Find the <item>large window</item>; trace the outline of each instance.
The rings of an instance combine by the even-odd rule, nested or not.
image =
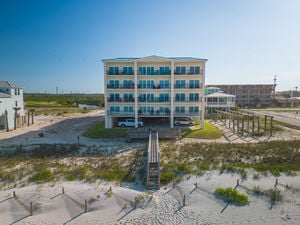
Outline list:
[[[110,106],[110,112],[112,113],[116,112],[120,112],[120,107],[118,106]]]
[[[134,101],[133,94],[134,93],[124,93],[123,95],[125,103],[126,102],[133,102]]]
[[[189,96],[189,101],[199,101],[199,93],[190,93]]]
[[[142,106],[140,107],[139,108],[139,113],[144,113],[149,114],[150,113],[154,113],[154,107],[152,106]]]
[[[200,74],[200,67],[198,66],[191,66],[190,69],[189,74]]]
[[[154,86],[154,80],[139,80],[139,88],[146,89],[152,89]]]
[[[134,88],[134,85],[133,80],[123,80],[123,87],[126,88]]]
[[[169,94],[167,93],[160,93],[159,96],[159,102],[169,102],[170,101]]]
[[[121,101],[120,96],[120,94],[118,93],[110,93],[109,101],[112,102]]]
[[[109,67],[109,75],[119,75],[119,67]]]
[[[189,113],[192,114],[198,114],[199,112],[199,107],[197,106],[190,106],[189,109]]]
[[[159,70],[160,75],[170,75],[170,68],[167,66],[163,67],[160,67]]]
[[[176,106],[175,109],[175,113],[185,113],[185,107],[183,106]]]
[[[185,93],[176,93],[175,96],[175,101],[181,102],[185,101]]]
[[[175,83],[175,88],[185,88],[186,86],[186,81],[184,80],[176,80]]]
[[[139,101],[142,102],[153,102],[154,100],[154,93],[142,93],[140,94],[139,95]]]
[[[124,112],[127,113],[133,113],[133,108],[134,110],[133,106],[124,106]]]
[[[190,80],[189,83],[189,88],[200,88],[200,81],[198,80]]]
[[[170,87],[170,81],[168,80],[160,80],[159,83],[161,89],[169,89]]]
[[[119,86],[119,80],[109,80],[109,87],[112,88],[119,88],[120,84]]]
[[[133,67],[123,67],[123,74],[126,75],[133,75]]]
[[[186,67],[182,66],[183,67],[180,67],[179,66],[175,68],[175,74],[180,75],[182,75],[186,74]]]

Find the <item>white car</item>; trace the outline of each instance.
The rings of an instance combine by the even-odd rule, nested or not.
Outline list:
[[[175,118],[174,123],[176,126],[183,125],[188,126],[192,126],[194,125],[194,121],[190,118]]]
[[[118,127],[134,127],[135,125],[135,119],[123,119],[118,122]],[[142,121],[138,121],[138,125],[139,127],[143,127],[144,125]]]

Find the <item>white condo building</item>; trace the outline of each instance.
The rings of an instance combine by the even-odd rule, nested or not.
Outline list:
[[[187,117],[192,118],[195,122],[204,126],[205,98],[204,94],[205,80],[205,67],[206,59],[187,57],[170,57],[150,56],[141,58],[123,58],[103,59],[104,66],[105,114],[105,128],[111,128],[116,126],[118,120],[125,117],[130,117],[135,118],[135,127],[138,127],[138,120],[143,118],[151,121],[151,119],[167,119],[170,127],[173,128],[174,124],[174,118],[181,117]]]

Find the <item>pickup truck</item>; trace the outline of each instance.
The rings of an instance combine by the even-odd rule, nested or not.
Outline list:
[[[118,123],[118,127],[134,127],[135,125],[135,120],[133,119],[123,119],[122,121],[121,119]],[[138,125],[139,127],[143,127],[144,125],[142,121],[138,121]]]

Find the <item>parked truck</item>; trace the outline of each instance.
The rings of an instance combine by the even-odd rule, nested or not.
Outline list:
[[[134,119],[128,118],[130,119],[123,119],[118,122],[118,127],[134,127],[135,125],[135,119]],[[144,124],[142,121],[138,121],[138,127],[143,127],[144,125]]]

